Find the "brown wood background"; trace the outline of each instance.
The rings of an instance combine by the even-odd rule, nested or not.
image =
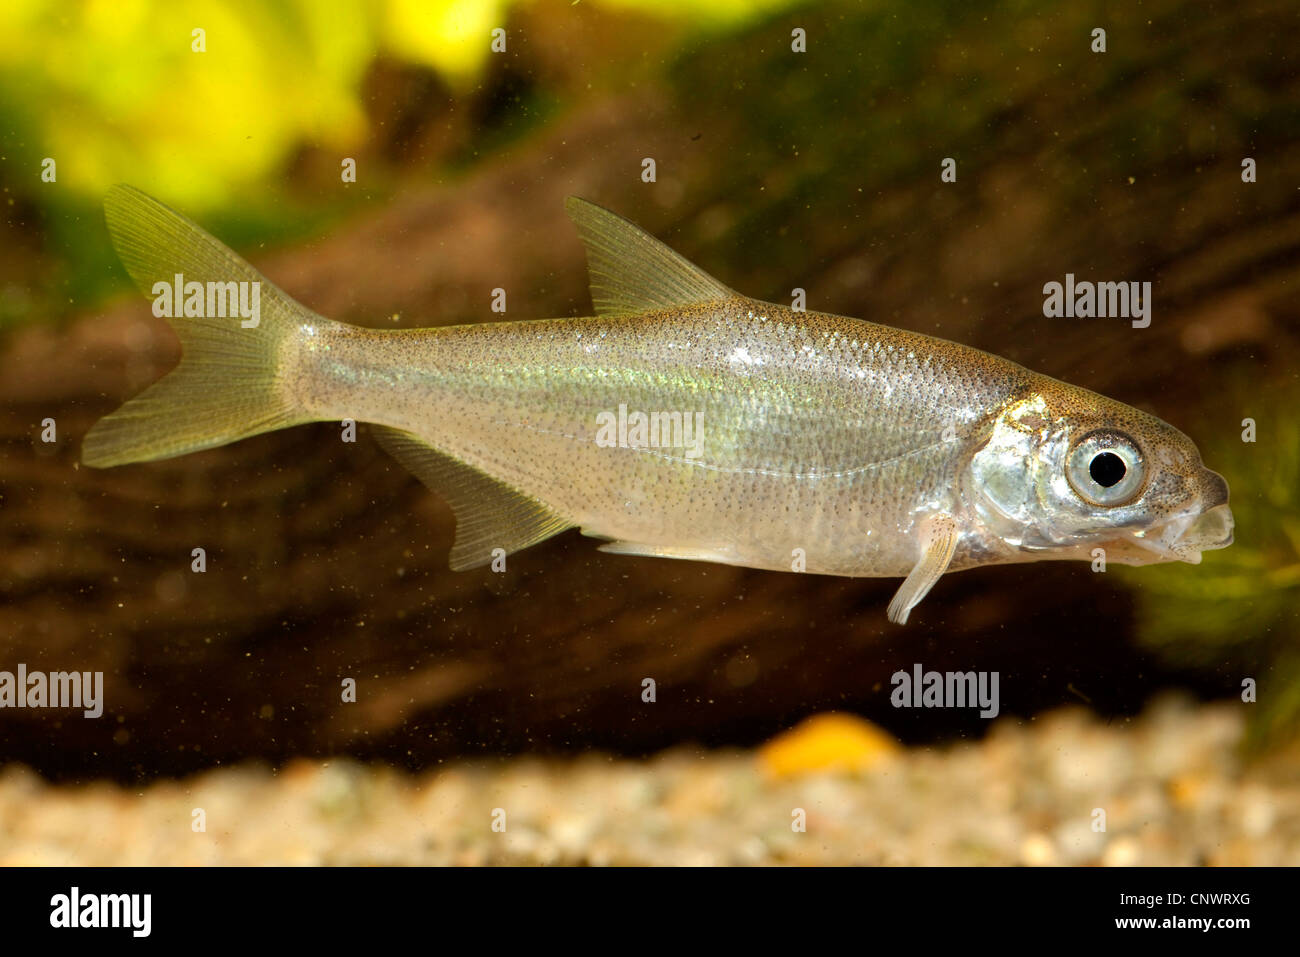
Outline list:
[[[979,731],[978,719],[892,712],[881,689],[899,666],[1001,668],[1005,708],[1023,713],[1083,694],[1102,710],[1133,708],[1158,684],[1179,680],[1208,693],[1231,691],[1236,676],[1178,673],[1151,663],[1130,641],[1130,594],[1080,563],[982,570],[945,578],[904,630],[887,625],[883,609],[897,582],[844,580],[602,555],[573,532],[511,558],[507,575],[447,571],[451,513],[366,437],[345,446],[333,424],[307,426],[172,461],[100,472],[76,464],[85,429],[175,363],[176,341],[133,297],[63,328],[25,327],[0,342],[0,668],[104,670],[108,711],[98,722],[51,711],[0,714],[0,760],[23,760],[54,776],[140,778],[247,758],[350,752],[420,766],[456,753],[608,747],[636,753],[684,740],[751,741],[817,709],[857,707],[909,738]],[[1104,70],[1070,31],[1088,19],[1044,20],[1048,49],[991,37],[979,19],[915,29],[919,61],[902,65],[851,56],[855,34],[829,15],[815,42],[840,46],[832,77],[816,66],[785,67],[790,25],[784,20],[706,46],[674,63],[660,83],[577,103],[543,129],[450,186],[410,181],[391,202],[302,247],[249,258],[298,299],[327,316],[378,325],[397,312],[403,325],[489,320],[490,289],[507,287],[511,318],[586,313],[585,263],[561,201],[574,192],[624,212],[742,291],[774,300],[804,286],[811,307],[885,321],[971,343],[1152,410],[1196,437],[1238,429],[1242,407],[1222,386],[1234,369],[1265,383],[1293,380],[1300,315],[1300,30],[1287,3],[1180,8],[1166,3],[1116,21]],[[1069,271],[1081,277],[1156,281],[1153,326],[1044,320],[1041,287]],[[539,39],[511,68],[525,77],[563,59]],[[958,184],[939,184],[939,157],[958,156]],[[56,419],[60,441],[49,447],[36,440],[44,417]],[[341,678],[357,678],[360,702],[339,704]],[[1260,183],[1240,183],[1241,156],[1258,160]],[[641,156],[657,158],[659,183],[639,182]],[[207,549],[207,574],[190,573],[190,549]],[[640,702],[642,678],[658,681],[658,703]],[[1000,41],[1024,67],[1015,71],[995,53]]]

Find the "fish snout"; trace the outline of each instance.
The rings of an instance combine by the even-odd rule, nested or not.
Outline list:
[[[1234,520],[1228,504],[1229,490],[1226,480],[1218,473],[1206,468],[1202,480],[1201,511],[1182,533],[1179,543],[1200,550],[1209,550],[1227,547],[1233,540]]]
[[[1201,550],[1209,550],[1227,547],[1233,543],[1234,520],[1226,500],[1225,492],[1225,500],[1201,513],[1179,538],[1179,543]]]
[[[1204,490],[1202,498],[1202,507],[1206,512],[1211,511],[1220,506],[1226,506],[1229,500],[1229,491],[1227,483],[1221,474],[1205,469]]]
[[[1202,551],[1226,548],[1234,542],[1234,519],[1228,504],[1229,492],[1225,478],[1206,468],[1199,480],[1199,492],[1191,509],[1174,518],[1156,526],[1134,534],[1135,543],[1147,550],[1161,556],[1163,560],[1176,560],[1192,564],[1200,564]]]

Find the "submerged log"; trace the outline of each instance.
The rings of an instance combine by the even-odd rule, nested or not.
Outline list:
[[[451,754],[605,747],[636,753],[684,740],[749,742],[819,708],[859,708],[905,738],[979,731],[975,716],[894,712],[888,705],[889,675],[911,665],[1001,670],[1005,711],[1024,713],[1081,696],[1103,711],[1134,709],[1161,681],[1186,680],[1208,692],[1231,690],[1233,677],[1164,671],[1131,645],[1128,592],[1080,563],[975,570],[943,580],[904,630],[887,625],[883,612],[896,581],[856,581],[602,554],[573,532],[511,557],[506,573],[447,571],[451,512],[366,437],[342,443],[337,424],[309,425],[175,460],[99,472],[77,466],[80,439],[90,425],[175,363],[176,339],[142,302],[126,301],[63,328],[22,328],[0,347],[0,669],[104,671],[105,716],[95,721],[54,710],[0,712],[0,759],[24,761],[55,777],[148,777],[238,760],[347,752],[421,767]],[[1096,66],[1082,41],[1021,73],[980,63],[954,67],[953,51],[992,43],[975,17],[947,41],[938,26],[907,37],[920,59],[873,70],[844,53],[874,26],[873,15],[858,14],[817,35],[845,49],[833,70],[785,63],[789,32],[779,22],[683,58],[664,86],[581,107],[455,188],[416,188],[307,247],[255,259],[265,273],[319,313],[373,325],[490,321],[490,290],[509,288],[512,318],[587,313],[583,257],[561,201],[574,192],[624,212],[739,290],[773,300],[804,287],[811,307],[888,322],[970,343],[1155,411],[1187,431],[1234,428],[1240,412],[1215,399],[1229,357],[1268,377],[1297,356],[1300,212],[1298,130],[1277,115],[1300,94],[1296,28],[1282,4],[1217,13],[1194,25],[1166,3],[1163,39]],[[1071,272],[1090,279],[1154,281],[1156,309],[1150,328],[1042,317],[1042,286]],[[964,114],[936,94],[986,66],[977,90],[958,96]],[[656,156],[661,180],[651,189],[636,176],[644,155]],[[1262,182],[1243,188],[1238,166],[1248,149]],[[730,95],[742,78],[762,101],[733,106]],[[940,183],[940,158],[957,154],[958,183]],[[1163,87],[1183,91],[1176,104],[1154,102]],[[39,440],[43,420],[56,422],[57,442]],[[356,680],[357,702],[343,702],[344,680]],[[204,548],[206,571],[192,571],[193,549]],[[641,698],[645,678],[657,682],[654,704]],[[904,126],[891,141],[872,139],[895,122]],[[1258,98],[1220,99],[1226,90],[1253,90]]]

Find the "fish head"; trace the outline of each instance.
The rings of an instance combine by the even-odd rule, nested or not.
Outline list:
[[[1205,467],[1190,437],[1156,417],[1091,392],[1045,379],[1008,401],[992,421],[989,437],[974,453],[964,479],[967,501],[972,503],[983,533],[1022,553],[1024,560],[1063,558],[1093,559],[1095,548],[1104,549],[1105,560],[1131,565],[1178,561],[1199,564],[1202,551],[1227,547],[1233,541],[1233,518],[1228,505],[1229,491],[1224,477]]]

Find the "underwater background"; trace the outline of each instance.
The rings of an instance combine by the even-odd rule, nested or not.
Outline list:
[[[0,670],[103,671],[106,709],[98,720],[55,709],[0,709],[0,863],[1300,863],[1300,60],[1300,22],[1292,2],[1099,4],[995,3],[586,2],[78,2],[16,0],[0,12]],[[1146,410],[1186,432],[1230,485],[1237,541],[1192,565],[1094,570],[1082,561],[994,567],[947,575],[904,629],[884,619],[896,580],[850,580],[603,554],[572,532],[510,557],[510,573],[447,571],[452,512],[366,436],[344,445],[334,423],[308,425],[178,459],[99,472],[77,464],[88,426],[175,365],[177,340],[133,288],[109,245],[100,202],[114,182],[135,184],[197,221],[315,312],[359,325],[389,328],[590,314],[584,255],[562,204],[573,193],[620,212],[741,293],[779,302],[806,288],[810,306],[965,342]],[[1153,282],[1152,323],[1043,317],[1043,285],[1065,277]],[[999,673],[1002,713],[893,707],[890,676],[913,667]],[[496,287],[510,290],[508,314],[490,311]],[[501,806],[513,816],[505,835],[488,826]],[[807,832],[791,831],[791,808],[807,809]],[[344,677],[357,680],[357,701],[339,701]],[[190,811],[202,803],[209,827],[195,833]],[[191,571],[193,548],[206,549],[207,571]]]

